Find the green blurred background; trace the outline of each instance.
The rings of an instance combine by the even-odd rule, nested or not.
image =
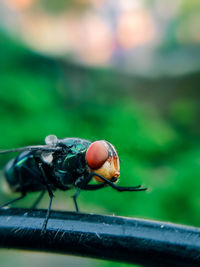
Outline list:
[[[200,33],[198,27],[200,23],[200,6],[199,1],[146,1],[124,1],[83,0],[69,1],[5,0],[0,3],[0,146],[3,149],[29,145],[43,144],[45,136],[55,134],[58,138],[69,137],[79,137],[92,140],[105,139],[113,143],[119,154],[121,162],[121,174],[120,185],[131,186],[142,184],[150,189],[146,192],[129,192],[119,193],[110,188],[97,192],[82,192],[79,198],[79,205],[82,212],[87,212],[161,220],[200,227],[200,125],[199,121],[200,109],[200,60]],[[52,266],[127,266],[125,264],[66,256],[8,250],[0,250],[1,266]],[[53,208],[59,210],[75,210],[70,196],[74,193],[70,192],[56,192]],[[15,204],[19,207],[29,207],[39,193],[32,193],[23,201]],[[0,159],[1,170],[13,155],[2,155]],[[12,197],[5,194],[2,189],[0,197],[2,203]],[[48,202],[47,195],[39,206],[46,209]]]

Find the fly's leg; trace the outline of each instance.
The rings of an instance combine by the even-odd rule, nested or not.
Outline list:
[[[105,183],[105,182],[101,184],[94,184],[88,185],[90,184],[83,186],[85,187],[81,189],[92,191],[95,190],[97,190],[103,188],[104,188],[109,185]]]
[[[50,215],[51,208],[53,196],[53,193],[50,197],[48,209],[46,215],[46,217],[43,223],[42,228],[41,234],[44,234],[46,231],[47,225]]]
[[[76,212],[79,212],[79,210],[77,202],[77,198],[81,191],[82,188],[83,190],[85,186],[89,183],[93,176],[94,175],[89,174],[91,175],[89,175],[85,178],[77,183],[76,185],[78,188],[77,192],[71,197],[73,198],[76,210]]]
[[[102,180],[116,190],[120,192],[127,191],[144,191],[148,189],[146,188],[141,188],[141,185],[133,187],[126,187],[118,186],[109,180],[102,176],[96,173],[92,173],[90,174],[94,176],[95,175],[102,179]]]
[[[76,210],[76,212],[79,212],[79,210],[77,202],[77,198],[81,191],[81,190],[79,187],[77,191],[72,197],[73,198]]]
[[[25,194],[22,194],[21,196],[8,202],[3,204],[3,205],[0,206],[0,208],[2,208],[9,205],[14,203],[19,200],[24,198],[25,196]]]
[[[90,191],[99,189],[104,188],[109,185],[113,188],[120,192],[125,191],[144,191],[148,189],[146,188],[141,188],[141,185],[133,187],[124,187],[118,186],[109,180],[102,176],[96,173],[90,173],[87,177],[77,184],[78,189],[76,193],[72,196],[74,201],[75,207],[77,212],[79,211],[77,203],[77,198],[80,193],[81,189],[86,190],[90,190]],[[95,177],[95,175],[102,179],[104,182],[105,183],[90,185],[89,183],[91,180],[94,175]]]
[[[43,222],[41,234],[44,234],[46,231],[47,225],[50,215],[51,208],[52,202],[52,200],[54,196],[52,191],[48,183],[48,179],[47,178],[44,170],[42,166],[42,163],[38,163],[38,165],[40,169],[42,176],[44,184],[46,187],[50,198],[49,203],[49,204],[46,215],[44,222]]]
[[[79,212],[79,210],[77,202],[77,198],[81,191],[81,189],[86,190],[96,190],[102,188],[103,188],[108,185],[105,183],[104,183],[97,185],[90,185],[88,184],[92,178],[93,176],[93,174],[89,174],[91,175],[87,175],[89,176],[87,177],[82,181],[78,184],[77,183],[78,188],[77,192],[71,197],[73,198],[76,210],[76,212]]]
[[[81,189],[88,190],[93,191],[91,190],[96,190],[102,188],[103,188],[108,185],[104,183],[103,184],[95,185],[84,185],[83,187],[83,184],[80,188],[79,187],[77,191],[72,197],[74,201],[75,209],[76,207],[76,212],[79,212],[79,210],[77,202],[77,198],[81,191]]]
[[[43,190],[35,201],[31,208],[34,209],[36,208],[42,199],[45,193],[45,190]]]

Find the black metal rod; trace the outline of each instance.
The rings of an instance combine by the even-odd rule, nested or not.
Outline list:
[[[190,227],[163,222],[159,222],[121,217],[111,216],[107,216],[69,212],[61,212],[51,211],[51,215],[47,227],[47,233],[41,234],[42,227],[46,214],[46,210],[12,209],[0,209],[0,247],[7,248],[12,248],[62,253],[104,259],[133,263],[149,266],[200,266],[200,228]]]

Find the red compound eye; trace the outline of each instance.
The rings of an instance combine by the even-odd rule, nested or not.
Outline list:
[[[108,158],[109,154],[108,155],[108,151],[104,144],[100,141],[94,141],[89,147],[86,153],[86,159],[88,164],[91,169],[99,169]]]

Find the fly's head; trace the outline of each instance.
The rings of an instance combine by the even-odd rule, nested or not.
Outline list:
[[[86,153],[86,159],[89,169],[90,172],[95,172],[100,175],[113,182],[117,181],[120,175],[119,157],[113,145],[108,142],[104,140],[100,140],[92,143],[89,147]],[[101,178],[94,176],[95,180],[99,182],[103,182]]]

